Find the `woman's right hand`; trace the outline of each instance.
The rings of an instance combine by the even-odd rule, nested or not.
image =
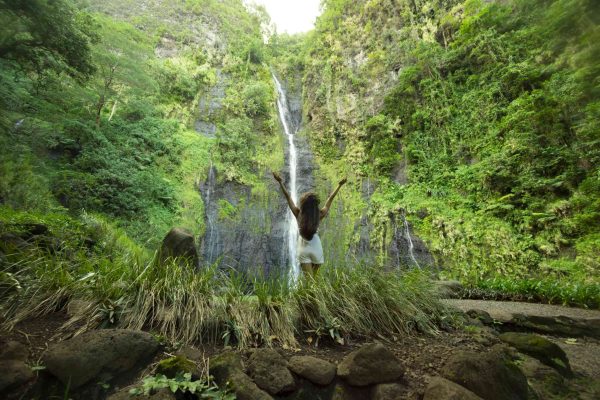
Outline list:
[[[278,172],[273,171],[273,175],[275,180],[280,183],[282,182],[282,178]]]

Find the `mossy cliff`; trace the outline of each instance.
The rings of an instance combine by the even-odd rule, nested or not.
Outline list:
[[[344,191],[327,228],[342,249],[367,246],[378,253],[383,263],[397,236],[398,222],[404,214],[427,245],[445,274],[473,283],[504,276],[567,280],[591,284],[598,282],[600,238],[598,118],[598,11],[597,2],[564,0],[548,1],[396,1],[378,0],[362,1],[328,0],[314,30],[299,40],[280,37],[272,42],[276,49],[287,41],[304,40],[297,55],[278,56],[283,69],[302,71],[306,136],[310,138],[318,165],[317,182],[324,188],[346,173],[353,183]],[[337,259],[338,254],[330,248],[328,253]]]

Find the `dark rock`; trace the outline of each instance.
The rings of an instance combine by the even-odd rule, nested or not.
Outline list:
[[[2,349],[0,352],[0,360],[4,361],[7,360],[11,360],[26,361],[29,355],[28,348],[23,344],[19,342],[13,341],[9,341],[8,343],[4,344]]]
[[[210,372],[219,386],[223,387],[228,384],[230,389],[235,393],[237,400],[274,400],[269,394],[262,390],[254,383],[250,377],[243,372],[243,366],[240,355],[233,352],[229,351],[221,354],[210,360]]]
[[[34,378],[34,374],[30,367],[26,365],[23,361],[17,360],[12,360],[3,360],[0,364],[0,393],[7,392],[18,388]]]
[[[371,394],[371,387],[363,386],[364,387],[352,386],[342,381],[338,381],[334,387],[333,395],[330,400],[362,400],[369,399]]]
[[[37,223],[26,223],[24,224],[19,224],[19,226],[23,231],[22,235],[23,239],[27,240],[35,236],[41,235],[45,235],[50,231],[46,225]]]
[[[526,400],[528,393],[528,387],[526,378],[516,365],[506,357],[495,351],[487,353],[477,353],[465,351],[454,354],[446,363],[441,372],[444,377],[468,389],[486,400]]]
[[[280,396],[276,396],[279,398],[284,398],[287,400],[306,400],[325,399],[329,400],[333,397],[336,386],[332,384],[325,386],[315,384],[306,379],[299,377],[297,380],[297,387],[293,392]]]
[[[469,390],[451,381],[441,377],[433,377],[430,381],[425,391],[423,400],[481,400],[481,398]]]
[[[511,321],[509,323],[538,332],[575,337],[587,336],[600,339],[600,318],[574,319],[564,316],[558,316],[554,317],[548,316],[518,314],[514,314]]]
[[[453,280],[441,280],[434,282],[441,298],[458,298],[463,290],[463,286],[460,282]]]
[[[159,343],[148,333],[139,331],[115,329],[107,329],[87,332],[79,336],[51,345],[42,359],[47,371],[56,377],[64,384],[74,389],[86,383],[101,373],[111,377],[131,370],[137,366],[142,367],[141,363],[151,358],[158,349]]]
[[[488,312],[482,310],[476,309],[471,309],[466,312],[467,315],[472,318],[480,321],[485,325],[493,325],[494,323],[494,319],[492,318]]]
[[[358,386],[364,386],[379,383],[391,382],[403,376],[404,369],[394,354],[382,345],[378,343],[367,344],[347,355],[338,366],[338,375],[351,385]]]
[[[0,235],[0,249],[5,253],[9,254],[15,250],[21,250],[31,245],[19,236],[11,232],[7,232]]]
[[[172,228],[163,240],[160,252],[160,256],[161,260],[165,260],[169,258],[178,257],[187,259],[192,265],[197,266],[199,261],[198,254],[193,234],[182,228]]]
[[[527,379],[532,390],[539,399],[546,399],[558,397],[563,397],[569,391],[561,374],[553,368],[543,364],[535,358],[524,355],[520,367]]]
[[[248,373],[259,387],[274,395],[289,392],[293,390],[295,386],[295,382],[293,377],[287,367],[287,362],[275,349],[256,349],[249,358],[248,363]]]
[[[554,368],[560,372],[565,376],[570,377],[572,373],[568,358],[565,353],[558,345],[543,337],[534,334],[513,332],[508,332],[500,335],[499,338],[521,352],[533,357],[539,360],[543,363]]]
[[[327,385],[331,383],[335,377],[336,373],[336,366],[330,362],[311,356],[294,356],[289,359],[288,368],[299,376],[303,377],[316,384],[323,385]]]
[[[406,387],[400,384],[394,383],[387,383],[385,384],[379,384],[374,386],[372,390],[371,400],[400,400],[405,398],[406,394]]]
[[[181,374],[188,373],[192,374],[192,379],[195,380],[199,379],[201,374],[196,364],[183,356],[176,356],[161,360],[157,365],[156,370],[157,373],[164,375],[169,378],[174,378],[179,373]]]

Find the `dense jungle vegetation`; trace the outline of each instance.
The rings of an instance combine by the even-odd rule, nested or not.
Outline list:
[[[0,308],[6,325],[63,308],[69,299],[80,298],[93,302],[79,320],[86,320],[85,329],[101,326],[149,327],[173,341],[235,342],[241,346],[277,341],[290,346],[305,332],[338,341],[349,335],[436,332],[448,316],[430,284],[431,275],[457,279],[487,295],[503,295],[596,308],[600,303],[600,9],[594,0],[397,0],[325,0],[314,30],[304,35],[275,35],[265,10],[238,0],[132,1],[35,0],[25,1],[0,0]],[[284,78],[289,88],[302,91],[304,125],[298,135],[308,138],[315,156],[315,181],[319,192],[326,192],[344,174],[351,179],[323,227],[333,254],[317,283],[290,288],[287,283],[252,273],[225,273],[215,266],[196,272],[175,260],[162,263],[152,256],[168,229],[180,225],[202,238],[206,228],[204,204],[198,189],[213,165],[220,171],[219,179],[249,188],[254,203],[263,204],[278,196],[269,173],[283,168],[285,147],[276,110],[271,68]],[[391,217],[404,214],[434,256],[436,267],[421,271],[395,264],[393,280],[385,260],[392,232]],[[361,239],[359,227],[372,226],[367,245],[375,256],[369,265],[349,263],[349,253]],[[214,137],[194,130],[202,108],[209,108],[207,124],[214,126]],[[239,207],[222,200],[218,215],[234,219]]]
[[[600,49],[599,10],[597,2],[580,0],[487,2],[483,1],[336,1],[324,1],[325,9],[314,30],[305,36],[300,57],[293,53],[281,58],[282,68],[302,73],[308,133],[324,171],[347,172],[356,171],[356,181],[376,181],[376,189],[365,205],[363,196],[355,196],[361,201],[346,201],[344,212],[354,216],[366,211],[378,232],[371,240],[384,250],[386,234],[390,237],[389,215],[404,212],[431,249],[444,274],[487,289],[522,292],[582,303],[588,297],[598,298],[600,239],[600,124]],[[350,244],[356,238],[349,229],[345,241]]]

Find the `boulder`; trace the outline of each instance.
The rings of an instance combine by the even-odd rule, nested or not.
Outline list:
[[[227,351],[210,360],[210,372],[219,386],[223,387],[228,384],[230,389],[235,393],[237,400],[274,400],[269,394],[262,390],[254,383],[250,377],[243,372],[243,366],[240,355],[231,351]]]
[[[0,352],[0,360],[4,361],[7,360],[13,360],[26,361],[29,355],[28,348],[23,344],[19,342],[15,341],[10,341],[2,346],[2,350]]]
[[[2,360],[0,363],[0,394],[6,392],[16,389],[34,378],[34,374],[30,367],[20,360],[12,360]]]
[[[60,342],[51,345],[43,356],[42,360],[48,372],[56,377],[64,384],[74,389],[83,385],[101,373],[105,373],[109,376],[114,376],[138,367],[142,367],[141,363],[150,359],[158,349],[159,343],[148,333],[140,331],[117,329],[107,329],[87,332],[79,336]]]
[[[521,352],[537,359],[543,363],[554,368],[565,376],[570,377],[572,373],[568,358],[565,353],[558,345],[543,337],[535,334],[514,332],[508,332],[500,335],[499,338]]]
[[[273,395],[290,392],[295,389],[295,382],[293,377],[287,367],[288,363],[276,350],[265,348],[255,350],[249,358],[248,363],[248,372],[256,384],[262,389]]]
[[[403,385],[396,383],[387,383],[375,385],[372,390],[371,400],[400,400],[406,398],[406,389]]]
[[[318,385],[327,385],[331,383],[335,377],[336,373],[336,366],[330,362],[311,356],[294,356],[289,359],[288,367],[291,371],[304,378]]]
[[[6,343],[0,343],[1,348],[0,353],[0,393],[7,392],[15,389],[34,379],[34,374],[30,367],[25,362],[29,356],[29,352],[26,346],[16,341],[10,341]]]
[[[163,261],[169,258],[178,257],[187,259],[192,265],[197,266],[199,262],[198,252],[193,234],[190,232],[182,228],[172,228],[164,238],[160,250],[160,259]]]
[[[527,380],[519,368],[506,357],[495,351],[487,353],[478,353],[466,351],[462,351],[451,356],[444,366],[441,372],[442,376],[468,389],[480,397],[486,400],[527,400],[528,388]]]
[[[378,343],[367,344],[347,355],[338,366],[338,375],[351,385],[358,386],[365,386],[378,383],[385,383],[394,381],[404,375],[404,369],[394,354],[382,345]]]
[[[533,392],[539,399],[546,399],[558,397],[561,398],[565,396],[569,391],[569,390],[562,375],[553,368],[543,364],[537,359],[526,355],[522,355],[522,362],[520,367],[526,377]]]
[[[434,377],[429,382],[424,394],[423,400],[482,400],[481,398],[469,390],[451,381],[441,377]]]
[[[459,298],[461,293],[464,289],[463,285],[459,282],[454,280],[441,280],[437,281],[434,281],[438,293],[441,298]]]

